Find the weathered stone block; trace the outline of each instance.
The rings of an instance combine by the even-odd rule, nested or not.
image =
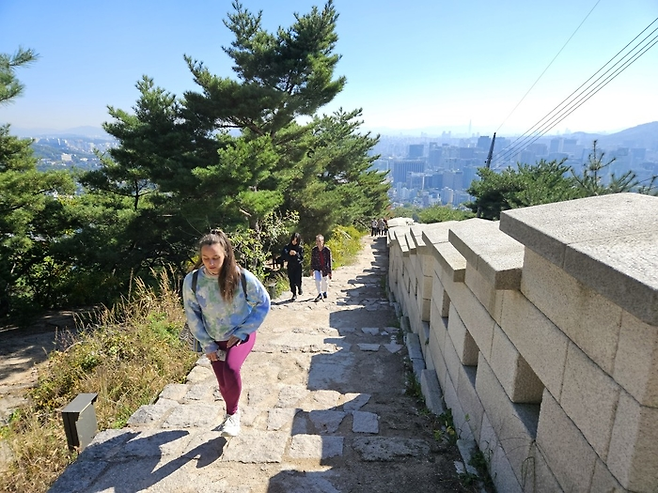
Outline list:
[[[477,365],[479,351],[477,345],[468,331],[453,305],[451,308],[448,319],[448,333],[453,345],[460,360],[462,365]]]
[[[455,282],[462,282],[464,279],[466,264],[466,259],[449,243],[439,243],[430,248],[430,252],[441,268],[436,270],[441,277],[442,281],[449,279]]]
[[[501,290],[496,290],[491,282],[486,278],[470,264],[468,264],[465,273],[465,284],[473,293],[480,302],[484,306],[495,321],[500,325],[502,311],[503,293]]]
[[[441,316],[446,318],[448,317],[451,304],[450,298],[447,292],[446,293],[444,289],[443,296],[440,301],[441,301]]]
[[[523,493],[517,477],[508,458],[505,453],[505,450],[500,446],[494,450],[490,457],[492,470],[495,470],[495,476],[493,481],[497,491],[508,493]]]
[[[459,222],[451,227],[449,233],[449,241],[466,259],[468,263],[473,265],[481,275],[485,278],[497,289],[518,289],[521,277],[521,269],[523,265],[523,256],[524,246],[520,243],[499,230],[498,223],[475,218]]]
[[[429,349],[428,354],[431,361],[431,365],[435,370],[441,386],[443,386],[446,376],[447,369],[443,354],[443,349],[447,332],[447,328],[443,323],[443,319],[438,318],[439,322],[432,324],[429,337]],[[430,364],[427,364],[429,369]]]
[[[423,298],[422,300],[421,307],[421,320],[424,321],[429,321],[430,319],[431,299],[427,299]]]
[[[471,419],[469,413],[463,408],[462,403],[459,398],[459,395],[455,386],[455,382],[453,382],[448,373],[448,377],[444,388],[444,399],[447,407],[451,409],[454,425],[459,438],[467,440],[474,440],[468,421]]]
[[[467,287],[462,283],[457,283],[449,281],[444,283],[445,289],[450,299],[451,304],[456,310],[467,329],[475,341],[480,351],[484,354],[486,358],[489,358],[493,336],[493,329],[495,322],[488,312]]]
[[[481,356],[477,369],[476,388],[488,420],[492,427],[495,434],[497,443],[503,448],[517,479],[522,477],[522,470],[524,463],[530,454],[531,446],[535,439],[537,422],[536,412],[537,406],[532,408],[526,405],[512,403],[497,379],[494,373],[485,360]],[[534,411],[534,416],[530,413]]]
[[[606,464],[599,459],[597,459],[592,480],[592,484],[590,490],[591,493],[603,492],[610,493],[625,493],[629,491],[622,487],[621,485],[614,477],[607,468]]]
[[[535,444],[531,447],[531,455],[525,463],[522,471],[523,475],[520,480],[524,493],[543,493],[547,492],[554,493],[564,493],[555,477],[548,466],[545,458]],[[591,492],[595,493],[596,489]]]
[[[511,401],[515,403],[541,403],[544,386],[528,364],[500,327],[497,324],[494,328],[494,334],[490,365]]]
[[[524,490],[520,486],[518,479],[514,473],[504,451],[498,442],[496,434],[485,412],[482,418],[482,423],[480,437],[478,443],[478,447],[488,461],[489,465],[490,476],[497,491],[502,492],[519,492]]]
[[[435,261],[430,252],[426,247],[425,250],[421,257],[421,270],[424,276],[425,281],[422,287],[422,295],[426,298],[430,298],[431,294],[431,280],[433,269],[432,265]]]
[[[607,461],[608,468],[624,487],[634,492],[645,493],[655,493],[658,489],[658,409],[643,407],[626,392],[622,392],[619,401]]]
[[[458,390],[459,374],[462,368],[462,364],[451,340],[448,336],[443,347],[443,352],[444,360],[446,364],[450,378],[455,386],[456,390]]]
[[[447,334],[447,327],[448,317],[442,317],[441,308],[434,302],[438,300],[433,300],[431,307],[430,326],[430,333],[436,331],[437,336],[440,346],[442,347],[445,338]]]
[[[579,491],[589,491],[597,456],[594,451],[580,431],[564,412],[548,390],[545,389],[541,404],[537,434],[537,445],[564,492]]]
[[[442,351],[437,351],[436,346],[436,339],[432,333],[430,339],[430,345],[432,349],[432,360],[435,373],[436,372],[439,383],[442,389],[443,389],[445,382],[448,377],[447,367]]]
[[[658,325],[658,278],[655,274],[658,263],[658,228],[653,231],[641,231],[621,237],[608,237],[570,245],[566,252],[564,268],[568,273],[594,289],[616,304],[647,323]],[[657,198],[653,212],[642,211],[651,214],[658,215],[658,200]]]
[[[608,373],[612,374],[620,327],[622,312],[621,308],[583,284],[534,252],[527,250],[521,285],[521,292],[591,358]]]
[[[443,394],[440,387],[436,372],[434,370],[426,369],[421,374],[420,384],[421,386],[421,390],[425,399],[425,402],[429,410],[436,415],[442,415],[446,410],[443,400]]]
[[[566,358],[568,339],[553,323],[520,293],[516,291],[505,291],[501,327],[510,340],[546,388],[555,395],[559,396],[562,388],[562,380]]]
[[[641,320],[652,325],[658,325],[658,279],[655,275],[655,268],[658,263],[658,198],[636,193],[619,193],[506,211],[501,214],[500,229],[582,282],[589,286]]]
[[[422,232],[422,239],[426,246],[430,246],[431,244],[446,243],[449,241],[448,234],[451,227],[457,223],[457,221],[445,221],[447,222],[434,223],[423,225]]]
[[[430,332],[429,323],[424,321],[420,323],[422,324],[421,331],[419,336],[421,343],[421,348],[424,358],[426,362],[426,368],[433,369],[429,352],[429,336]]]
[[[432,282],[432,302],[441,306],[441,301],[445,294],[444,289],[443,283],[441,282],[440,275],[437,271],[433,271]],[[441,267],[437,264],[433,264],[437,267]]]
[[[658,327],[646,324],[627,312],[623,312],[621,328],[613,375],[614,379],[642,405],[658,408]]]
[[[469,427],[472,435],[477,442],[481,432],[481,427],[482,417],[484,413],[484,409],[477,392],[475,385],[477,368],[474,366],[463,366],[459,372],[457,389],[460,401],[465,414],[465,422]]]
[[[560,404],[566,413],[583,434],[599,456],[605,460],[607,454],[611,431],[619,398],[620,387],[579,349],[575,345],[569,344],[562,391],[560,399]]]

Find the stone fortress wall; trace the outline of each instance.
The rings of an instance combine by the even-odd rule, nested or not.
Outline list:
[[[417,342],[419,358],[409,351],[429,409],[436,412],[449,407],[461,439],[477,445],[488,461],[491,476],[498,492],[628,492],[654,493],[658,491],[658,197],[628,193],[602,196],[507,211],[497,223],[480,219],[432,224],[413,224],[397,218],[389,222],[389,287],[410,327],[409,337]]]

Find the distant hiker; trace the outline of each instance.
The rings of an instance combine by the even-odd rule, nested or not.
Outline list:
[[[199,258],[194,270],[186,275],[183,285],[183,298],[186,317],[192,334],[196,337],[209,360],[218,382],[220,392],[226,405],[226,416],[220,428],[221,436],[236,436],[240,430],[240,412],[238,407],[242,389],[241,367],[255,343],[257,330],[263,322],[270,309],[270,299],[266,289],[254,274],[238,266],[230,240],[221,230],[213,230],[199,240]]]
[[[289,244],[283,249],[281,257],[287,262],[287,270],[290,288],[292,295],[290,302],[296,300],[298,293],[301,297],[303,293],[302,288],[302,273],[303,251],[303,247],[301,244],[301,235],[296,232],[292,234]]]
[[[378,232],[378,222],[376,218],[373,218],[371,222],[371,237],[377,236]]]
[[[314,301],[317,302],[327,298],[328,280],[332,278],[332,259],[330,249],[324,245],[324,239],[323,235],[316,235],[316,246],[312,248],[311,257],[311,269],[313,273],[318,294]]]
[[[385,222],[383,218],[380,218],[378,222],[378,227],[379,235],[384,235],[385,225],[386,227]]]

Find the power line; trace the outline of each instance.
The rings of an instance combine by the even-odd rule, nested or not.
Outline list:
[[[558,57],[571,40],[593,11],[600,2],[600,0],[598,0],[589,12],[577,27],[576,29],[567,40],[562,47],[539,76],[504,120],[500,125],[496,131],[498,132],[520,105],[535,86],[543,76]]]
[[[535,132],[540,132],[535,136],[530,136],[525,139],[532,138],[531,142],[524,142],[515,146],[496,159],[498,161],[510,157],[515,153],[535,142],[571,114],[583,104],[602,89],[606,85],[619,75],[624,70],[638,58],[656,44],[658,44],[658,34],[646,44],[642,51],[637,54],[605,79],[590,90],[587,94],[579,95],[579,99],[572,101],[568,107],[562,109],[558,114],[554,116]]]
[[[592,76],[580,86],[556,107],[532,127],[506,148],[497,156],[496,161],[506,158],[523,147],[527,145],[527,140],[532,139],[537,140],[542,134],[535,138],[533,134],[539,133],[545,129],[547,119],[552,123],[555,117],[554,113],[564,111],[564,106],[570,104],[570,99],[582,88],[625,50],[653,24],[658,21],[658,18],[657,18],[621,50],[615,55],[602,67]],[[655,28],[654,31],[647,36],[628,53],[613,65],[613,67],[617,65],[625,58],[629,56],[632,52],[638,48],[639,44],[643,42],[657,30]],[[584,90],[591,88],[593,84],[599,81],[604,76],[601,76]],[[654,39],[649,40],[648,44],[652,43]],[[628,63],[622,67],[625,69],[629,64]],[[604,74],[608,73],[611,69],[608,69]],[[615,77],[620,71],[622,70],[617,70]],[[582,92],[575,97],[581,96]],[[558,124],[560,120],[554,124]],[[647,51],[646,49],[641,54]],[[654,45],[652,44],[649,48]],[[637,58],[636,56],[633,61]]]
[[[583,89],[582,88],[609,65],[658,20],[657,17],[641,32],[605,64],[558,105],[512,143],[503,149],[494,159],[494,163],[508,158],[536,141],[557,125],[601,89],[615,78],[658,42],[658,35],[653,35],[658,31],[657,27],[635,45],[632,49],[618,60],[600,76]],[[619,67],[615,69],[627,57],[631,57]]]

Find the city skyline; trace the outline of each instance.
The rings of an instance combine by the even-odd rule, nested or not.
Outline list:
[[[497,132],[512,136],[526,132],[606,64],[658,16],[658,4],[652,0],[630,0],[622,6],[611,0],[592,0],[586,3],[558,0],[543,6],[515,0],[504,0],[496,4],[480,1],[447,5],[429,0],[411,0],[403,4],[390,0],[381,2],[334,0],[338,15],[336,52],[342,56],[334,76],[347,76],[346,89],[320,112],[363,107],[363,128],[384,134],[451,131],[455,134],[490,134]],[[80,0],[64,0],[60,2],[5,0],[0,5],[0,53],[14,53],[18,47],[34,49],[41,57],[33,64],[16,72],[25,89],[24,95],[9,105],[0,106],[0,122],[20,128],[63,130],[83,126],[99,127],[110,119],[106,106],[131,111],[139,94],[134,85],[144,74],[154,78],[155,84],[177,95],[196,88],[184,62],[184,54],[203,61],[213,73],[232,78],[231,61],[220,47],[230,45],[232,33],[221,22],[232,9],[229,2],[191,0],[182,7],[177,1],[139,2],[117,1],[101,9]],[[586,132],[609,133],[658,120],[658,48],[649,49],[554,128],[551,133]],[[256,0],[242,2],[251,12],[263,11],[263,27],[270,32],[294,23],[294,13],[307,14],[315,4],[321,9],[324,3],[305,0],[275,1]],[[657,27],[655,23],[644,35]]]

